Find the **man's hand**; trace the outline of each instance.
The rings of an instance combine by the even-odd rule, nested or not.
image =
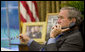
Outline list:
[[[27,44],[29,42],[30,38],[25,34],[22,35],[21,33],[20,36],[19,36],[21,41]]]
[[[70,28],[62,29],[61,30],[61,25],[57,24],[59,25],[57,25],[53,27],[52,26],[52,30],[50,34],[50,38],[54,38],[61,33],[68,30]]]
[[[50,34],[50,38],[54,38],[59,34],[61,33],[61,26],[59,25],[55,25],[57,26],[52,27],[52,30]]]

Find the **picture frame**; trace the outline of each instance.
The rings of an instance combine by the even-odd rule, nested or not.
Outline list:
[[[47,13],[46,17],[47,27],[47,34],[51,32],[49,31],[53,30],[51,29],[57,22],[58,17],[58,13]]]
[[[30,38],[31,38],[36,41],[36,42],[43,43],[45,42],[45,39],[46,39],[46,22],[26,22],[26,23],[23,23],[23,27],[22,27],[22,34],[26,34],[26,33],[29,34],[28,36],[30,36]],[[34,31],[33,29],[37,29],[37,31],[40,31],[41,32],[41,36],[39,36],[40,34],[35,36],[35,37],[31,37],[34,36],[35,34],[34,35],[32,35]],[[30,32],[31,31],[31,33],[27,33],[27,32]],[[30,30],[27,30],[27,29],[30,29]],[[38,29],[37,27],[39,27]],[[39,29],[39,30],[38,30]],[[36,34],[37,34],[37,33]]]

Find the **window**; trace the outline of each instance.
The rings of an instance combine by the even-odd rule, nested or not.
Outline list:
[[[9,33],[11,39],[12,37],[15,37],[19,35],[19,16],[18,16],[18,1],[1,1],[1,47],[10,48],[11,47],[12,48],[12,47],[18,47],[18,46],[9,45],[10,42],[15,42],[16,41],[16,42],[20,40],[16,40],[16,39],[12,40],[9,42],[9,39],[8,39],[8,33]],[[8,22],[7,22],[7,19],[8,19]],[[8,8],[8,10],[7,9]],[[10,25],[8,26],[8,25]],[[9,31],[8,30],[9,29]],[[7,12],[8,11],[8,12]],[[8,14],[8,15],[7,14]],[[7,18],[8,17],[8,18]],[[8,24],[9,23],[9,24]],[[9,28],[8,28],[9,27]]]

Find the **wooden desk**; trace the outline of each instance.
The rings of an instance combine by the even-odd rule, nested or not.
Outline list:
[[[14,43],[10,43],[10,45],[18,45],[19,49],[19,51],[29,51],[28,46],[26,44],[22,44],[19,42],[12,42]]]

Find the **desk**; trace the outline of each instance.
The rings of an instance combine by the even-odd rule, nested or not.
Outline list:
[[[14,43],[10,43],[10,45],[18,45],[19,49],[19,51],[29,51],[28,48],[29,47],[25,44],[21,44],[20,42],[12,42]]]

